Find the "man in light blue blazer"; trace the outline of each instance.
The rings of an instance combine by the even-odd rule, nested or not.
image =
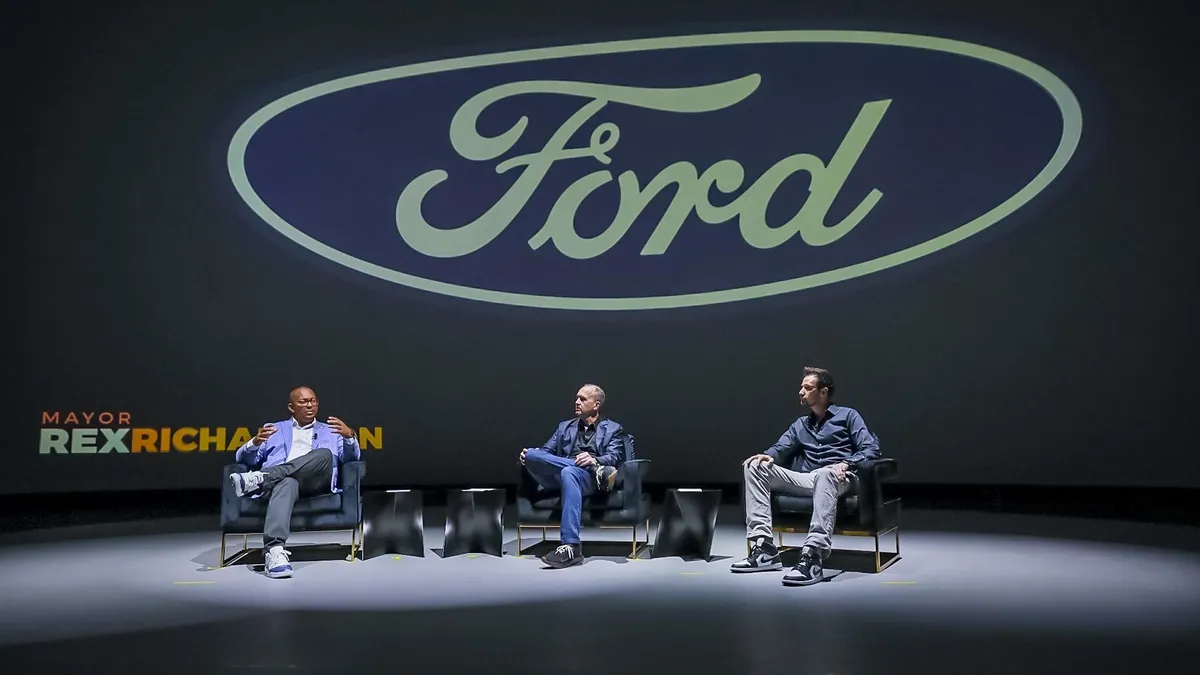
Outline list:
[[[606,393],[595,384],[586,384],[577,391],[574,417],[560,423],[548,441],[540,448],[522,449],[519,459],[528,474],[543,491],[560,491],[561,507],[560,545],[541,559],[551,568],[564,568],[583,562],[580,533],[583,498],[589,494],[611,490],[616,481],[617,467],[623,458],[625,432],[620,424],[600,415]]]
[[[273,578],[291,577],[293,571],[285,545],[290,532],[290,522],[294,505],[299,498],[338,492],[338,468],[341,463],[359,460],[361,453],[354,431],[337,417],[329,417],[327,423],[316,421],[319,404],[317,396],[311,388],[301,386],[290,391],[288,409],[292,417],[283,421],[264,424],[253,438],[236,451],[236,461],[257,470],[230,475],[236,495],[268,500],[264,531],[264,554],[266,575]]]

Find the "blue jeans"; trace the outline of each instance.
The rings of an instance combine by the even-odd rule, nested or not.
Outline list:
[[[576,466],[571,458],[558,456],[541,449],[528,449],[525,455],[525,465],[531,477],[542,487],[548,490],[561,490],[561,509],[560,542],[564,544],[581,544],[580,533],[583,498],[593,492],[596,486],[590,470]]]

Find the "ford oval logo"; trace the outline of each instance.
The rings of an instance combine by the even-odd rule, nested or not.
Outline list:
[[[358,272],[424,291],[491,303],[577,310],[659,309],[732,302],[801,291],[879,272],[941,251],[989,228],[1029,202],[1061,173],[1079,143],[1083,120],[1076,96],[1054,73],[1018,56],[974,44],[917,35],[831,31],[774,31],[641,39],[480,55],[384,69],[325,82],[282,97],[257,111],[236,131],[228,151],[229,175],[242,198],[265,222],[296,244]]]

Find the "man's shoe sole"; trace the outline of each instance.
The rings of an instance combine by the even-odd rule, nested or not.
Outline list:
[[[276,572],[267,571],[266,575],[270,578],[290,578],[294,572],[291,570],[286,570],[288,571]]]
[[[777,571],[782,570],[783,566],[781,562],[770,565],[740,568],[731,566],[730,571],[734,573],[750,573],[770,571]]]
[[[234,489],[236,496],[241,497],[245,495],[244,487],[238,475],[236,474],[231,474],[230,479]]]
[[[549,567],[555,569],[562,569],[570,567],[583,562],[583,557],[577,557],[565,562],[551,562],[544,559],[540,560]]]
[[[824,576],[807,580],[786,579],[788,578],[783,579],[782,584],[791,587],[799,587],[811,585],[818,583],[824,580]]]

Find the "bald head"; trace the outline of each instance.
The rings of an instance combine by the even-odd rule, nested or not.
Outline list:
[[[315,391],[305,386],[300,386],[290,390],[288,408],[295,420],[303,425],[311,423],[317,416],[319,404]]]
[[[595,421],[599,416],[599,412],[605,400],[605,393],[599,386],[592,384],[585,384],[577,392],[575,403],[575,412],[576,416],[589,421]]]
[[[605,398],[605,391],[597,385],[593,384],[585,384],[581,389],[582,391],[586,391],[590,397],[597,401],[598,405],[603,405]]]

